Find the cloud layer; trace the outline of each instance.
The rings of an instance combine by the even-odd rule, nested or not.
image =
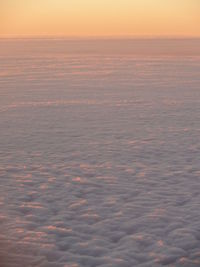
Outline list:
[[[56,54],[50,54],[45,56],[1,57],[0,82],[1,91],[0,106],[0,124],[1,134],[0,203],[1,207],[0,220],[0,259],[3,267],[31,266],[29,267],[123,267],[200,266],[200,232],[199,219],[200,185],[199,108],[200,104],[199,83],[200,60],[196,57],[151,57],[80,55],[61,56]]]

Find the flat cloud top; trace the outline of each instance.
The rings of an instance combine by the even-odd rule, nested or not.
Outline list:
[[[106,267],[185,266],[200,266],[200,246],[199,205],[200,199],[199,176],[200,172],[199,137],[200,124],[199,119],[199,80],[200,62],[198,57],[163,57],[158,56],[142,57],[130,55],[68,55],[48,53],[42,56],[25,53],[23,57],[15,56],[1,56],[0,75],[0,125],[1,133],[0,144],[1,150],[0,185],[0,226],[0,259],[4,267],[32,266],[47,267],[88,267],[97,266]]]

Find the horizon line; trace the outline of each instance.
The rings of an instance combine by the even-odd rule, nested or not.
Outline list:
[[[81,40],[89,40],[96,39],[100,40],[111,39],[117,40],[118,39],[122,40],[131,39],[149,39],[147,40],[156,39],[166,40],[169,39],[175,39],[179,40],[184,39],[200,39],[200,35],[150,35],[84,35],[86,36],[80,35],[75,35],[55,34],[0,34],[0,39],[56,39]]]

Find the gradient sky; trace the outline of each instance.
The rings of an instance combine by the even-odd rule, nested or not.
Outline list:
[[[0,0],[0,35],[55,35],[78,36],[124,36],[128,35],[135,36],[200,36],[200,0]]]

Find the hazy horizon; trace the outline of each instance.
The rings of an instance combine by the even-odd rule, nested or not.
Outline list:
[[[87,39],[91,40],[95,39],[99,40],[100,39],[117,39],[121,40],[126,39],[134,39],[132,40],[138,39],[142,40],[147,39],[158,39],[156,40],[163,39],[167,39],[165,40],[172,39],[181,39],[179,40],[186,39],[200,39],[200,35],[193,36],[189,35],[157,35],[159,36],[152,35],[88,35],[84,36],[80,35],[69,35],[45,34],[38,35],[36,34],[34,35],[30,34],[0,34],[0,38],[5,39],[9,38],[18,39],[29,39],[29,38],[33,39],[37,38],[40,39],[44,39],[49,38],[49,39],[53,38],[64,39],[80,39],[82,40]]]
[[[26,38],[0,38],[0,55],[14,56],[18,55],[25,56],[39,54],[42,56],[54,54],[54,53],[66,55],[71,54],[113,54],[118,55],[122,54],[144,56],[154,56],[158,55],[169,56],[200,56],[200,38],[77,38],[55,37],[48,37],[42,38],[38,37],[30,38],[24,37]]]

